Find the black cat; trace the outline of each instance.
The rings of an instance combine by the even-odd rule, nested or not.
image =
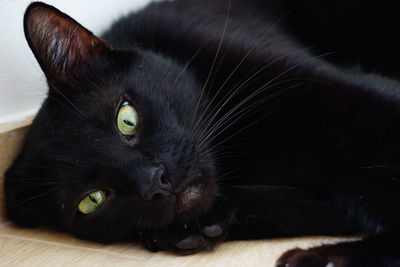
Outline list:
[[[397,5],[394,1],[313,1],[178,0],[155,3],[118,21],[99,39],[71,18],[52,7],[42,3],[33,3],[27,9],[24,20],[26,38],[48,81],[49,93],[30,129],[22,152],[6,174],[5,185],[7,213],[11,220],[22,226],[51,226],[95,241],[139,240],[151,250],[169,249],[189,253],[208,248],[222,239],[244,239],[289,236],[363,234],[362,240],[287,252],[279,260],[276,266],[400,266],[400,149],[400,63]]]

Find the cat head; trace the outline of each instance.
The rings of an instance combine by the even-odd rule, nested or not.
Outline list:
[[[23,225],[53,225],[86,238],[106,241],[123,238],[136,229],[163,227],[176,221],[189,219],[198,216],[208,209],[218,191],[215,182],[214,160],[207,151],[209,144],[202,137],[202,130],[199,126],[199,101],[201,89],[193,77],[178,64],[161,56],[135,48],[124,50],[113,49],[110,44],[94,35],[71,18],[54,8],[42,3],[33,3],[28,7],[24,19],[24,28],[27,41],[48,81],[49,93],[31,127],[22,151],[15,162],[6,174],[5,186],[7,213],[11,220]]]

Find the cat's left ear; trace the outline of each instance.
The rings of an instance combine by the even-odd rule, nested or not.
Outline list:
[[[25,12],[24,21],[24,28],[27,41],[36,58],[48,79],[57,83],[67,82],[72,76],[85,70],[88,64],[96,60],[110,52],[112,48],[108,43],[95,36],[72,18],[53,7],[40,2],[35,2],[30,5]]]

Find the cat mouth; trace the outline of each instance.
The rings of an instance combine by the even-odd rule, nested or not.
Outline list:
[[[200,186],[187,186],[182,192],[177,195],[177,202],[176,211],[177,215],[188,212],[189,211],[195,206],[200,203],[201,195],[202,195]]]
[[[171,192],[171,195],[168,197],[148,202],[143,202],[142,208],[143,208],[141,213],[146,214],[141,221],[141,226],[142,224],[146,227],[154,228],[166,226],[178,221],[187,221],[200,216],[209,209],[217,194],[217,189],[213,183],[207,183],[204,182],[200,183],[191,183],[177,192]]]
[[[176,196],[176,206],[175,210],[176,214],[176,217],[183,219],[189,219],[198,216],[208,210],[216,195],[216,188],[210,184],[201,183],[203,184],[190,185],[188,186],[178,194]]]

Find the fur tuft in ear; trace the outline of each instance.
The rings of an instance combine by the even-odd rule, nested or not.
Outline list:
[[[102,56],[106,53],[111,50],[111,46],[107,43],[94,35],[70,17],[51,6],[40,2],[35,2],[30,5],[25,12],[24,21],[24,29],[26,38],[30,47],[44,72],[48,78],[54,82],[63,82],[71,76],[80,72],[90,61]]]

